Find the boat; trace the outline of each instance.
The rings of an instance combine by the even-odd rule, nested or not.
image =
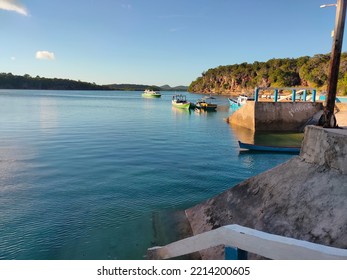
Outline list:
[[[235,98],[228,98],[228,99],[230,106],[240,106],[238,104],[238,100]]]
[[[213,99],[215,99],[214,97],[210,96],[209,97],[205,97],[201,99],[199,99],[196,103],[196,108],[201,109],[199,110],[210,111],[216,111],[217,107],[217,104],[213,103],[212,102]]]
[[[157,98],[161,97],[161,94],[156,92],[152,90],[146,89],[142,94],[143,97],[148,98]]]
[[[244,94],[239,95],[237,98],[228,98],[230,105],[231,106],[235,106],[240,107],[246,104],[247,101],[254,101],[254,98],[251,98]]]
[[[173,96],[172,101],[172,105],[177,108],[184,109],[189,109],[190,107],[190,102],[187,101],[185,95],[179,94],[181,95],[177,95]]]
[[[298,154],[300,151],[300,147],[296,147],[280,146],[274,146],[258,145],[246,143],[239,141],[238,141],[240,149],[244,149],[252,151],[269,152],[275,152],[290,153],[294,153]]]

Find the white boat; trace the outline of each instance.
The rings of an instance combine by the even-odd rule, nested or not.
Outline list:
[[[147,89],[143,92],[142,96],[146,98],[157,98],[161,97],[161,94],[156,92],[152,90]]]
[[[254,98],[251,98],[243,94],[239,95],[236,99],[234,98],[228,98],[230,105],[231,106],[236,106],[240,107],[246,104],[247,101],[254,101]]]

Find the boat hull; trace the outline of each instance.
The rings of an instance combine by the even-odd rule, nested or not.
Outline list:
[[[161,94],[156,93],[158,94],[148,94],[144,93],[143,92],[142,97],[147,98],[160,98],[161,96]]]
[[[235,98],[228,98],[230,106],[235,107],[240,107],[246,104],[247,101],[254,101],[254,98],[251,98],[244,95],[240,95],[237,99]]]
[[[190,108],[190,104],[189,102],[185,103],[172,101],[172,105],[177,108],[184,109],[188,109]]]
[[[289,147],[273,146],[257,145],[245,143],[244,143],[238,140],[239,146],[241,149],[245,149],[253,151],[266,152],[288,153],[293,153],[298,154],[300,151],[300,147]]]
[[[230,98],[228,98],[230,106],[239,106],[238,102],[237,101],[237,100]]]
[[[205,111],[216,111],[217,107],[217,105],[216,104],[212,104],[203,102],[201,103],[202,102],[196,104],[197,109],[198,108]]]

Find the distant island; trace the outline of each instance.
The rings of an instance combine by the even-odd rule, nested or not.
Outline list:
[[[68,79],[50,78],[46,78],[38,76],[34,77],[27,74],[22,76],[18,75],[14,75],[11,73],[0,73],[0,89],[27,89],[50,90],[113,90],[136,91],[143,91],[146,89],[151,89],[157,91],[163,90],[164,91],[187,91],[189,87],[183,86],[171,87],[168,85],[159,86],[151,85],[123,84],[98,85],[94,83],[85,82],[72,80]]]
[[[24,76],[14,75],[11,73],[0,73],[0,89],[28,89],[51,90],[111,90],[109,87],[105,86],[96,85],[95,83],[91,83],[66,79],[50,78],[46,78],[38,76],[32,77],[26,73]]]
[[[203,74],[190,84],[188,91],[192,92],[201,93],[230,94],[245,92],[252,92],[255,87],[310,87],[322,90],[326,90],[328,76],[328,72],[330,60],[330,54],[317,54],[312,57],[306,56],[297,58],[271,59],[265,62],[244,63],[217,67],[208,70],[202,73]],[[338,85],[338,94],[343,95],[347,95],[347,53],[341,53],[340,71]]]
[[[168,85],[159,86],[151,85],[131,84],[111,84],[109,85],[105,85],[107,86],[114,90],[134,91],[143,91],[146,89],[150,89],[156,91],[187,91],[189,87],[185,86],[181,86],[171,87]]]

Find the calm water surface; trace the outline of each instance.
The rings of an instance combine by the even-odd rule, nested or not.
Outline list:
[[[153,227],[153,214],[168,211],[188,208],[221,192],[243,180],[288,160],[293,155],[281,154],[239,154],[236,134],[223,119],[230,114],[227,98],[217,98],[221,111],[202,114],[171,108],[171,92],[164,92],[161,99],[144,99],[139,92],[16,91],[0,90],[0,259],[142,259],[148,247],[156,246],[155,233]],[[185,93],[190,101],[196,101],[200,96]]]

